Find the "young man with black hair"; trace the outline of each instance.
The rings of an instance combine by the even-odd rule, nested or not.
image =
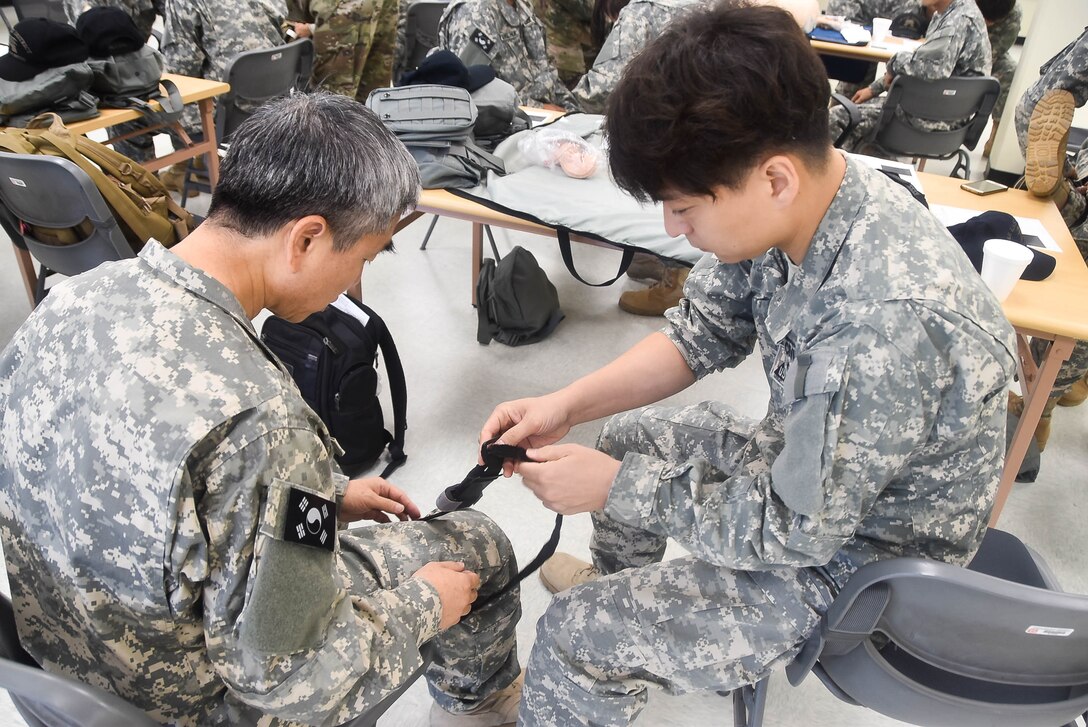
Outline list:
[[[558,595],[538,625],[519,716],[523,725],[627,725],[640,712],[652,683],[673,692],[730,689],[757,681],[789,662],[843,584],[865,563],[900,556],[918,556],[964,565],[981,542],[1003,464],[1007,390],[1014,371],[1014,334],[996,302],[944,227],[900,186],[832,149],[827,134],[828,81],[821,64],[795,22],[781,9],[724,4],[677,21],[632,61],[611,98],[606,116],[611,170],[618,183],[638,197],[663,201],[667,229],[706,253],[688,277],[685,300],[666,314],[666,325],[606,366],[552,394],[499,404],[482,428],[481,438],[527,445],[533,462],[515,466],[526,484],[551,509],[565,513],[593,512],[592,565],[558,554],[545,565],[541,577]],[[771,392],[766,416],[754,422],[715,401],[679,408],[651,405],[714,373],[737,365],[758,346]],[[558,443],[573,425],[609,415],[596,449]],[[661,562],[667,538],[676,539],[691,555]]]

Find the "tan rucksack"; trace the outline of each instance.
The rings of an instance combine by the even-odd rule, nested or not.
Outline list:
[[[27,154],[41,154],[69,159],[87,173],[111,209],[133,250],[138,252],[151,237],[168,247],[184,238],[193,228],[193,217],[174,201],[157,176],[129,158],[104,145],[69,131],[56,114],[48,113],[34,118],[25,129],[9,128],[0,131],[0,151]],[[61,244],[70,244],[85,238],[87,230],[44,229],[34,226],[35,237]]]

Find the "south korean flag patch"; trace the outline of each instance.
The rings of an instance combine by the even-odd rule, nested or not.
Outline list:
[[[291,487],[288,494],[286,515],[284,521],[283,540],[313,547],[334,551],[336,534],[336,507],[334,502],[309,492]]]
[[[490,55],[495,42],[481,30],[478,28],[473,31],[470,37],[471,42],[479,48],[485,53]]]

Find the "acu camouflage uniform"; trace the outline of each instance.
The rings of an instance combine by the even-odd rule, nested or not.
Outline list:
[[[549,55],[561,80],[568,88],[572,88],[592,65],[593,61],[600,49],[593,41],[591,27],[594,5],[593,0],[533,0],[534,12],[544,25]]]
[[[439,25],[439,47],[447,49],[459,56],[466,66],[482,64],[491,65],[497,76],[514,87],[522,104],[533,106],[552,104],[578,111],[578,105],[571,93],[562,83],[548,55],[544,27],[525,0],[515,0],[513,7],[505,0],[454,0],[445,11]]]
[[[598,448],[623,461],[603,510],[594,514],[593,559],[605,576],[557,595],[538,625],[519,716],[523,725],[628,725],[645,705],[647,683],[675,692],[730,689],[756,681],[790,661],[838,590],[863,563],[894,557],[917,556],[966,565],[982,539],[1002,468],[1005,448],[1006,392],[1014,372],[1014,335],[999,306],[944,227],[902,188],[850,159],[846,174],[799,267],[777,250],[740,264],[723,264],[708,254],[694,267],[685,286],[686,299],[667,313],[666,333],[698,378],[735,366],[759,346],[771,393],[766,417],[750,422],[717,401],[680,408],[651,407],[618,415],[603,428]],[[660,563],[669,536],[691,555]]]
[[[1081,35],[1040,68],[1040,77],[1022,96],[1016,108],[1015,119],[1016,130],[1022,154],[1026,151],[1028,123],[1037,103],[1048,90],[1064,89],[1072,95],[1076,106],[1081,107],[1088,103],[1088,26]],[[1061,212],[1082,256],[1088,261],[1088,207],[1085,194],[1074,188]],[[1068,360],[1063,363],[1055,380],[1052,397],[1060,396],[1088,372],[1088,342],[1081,341],[1076,344]],[[1073,173],[1082,185],[1088,177],[1088,149],[1083,144],[1076,157]],[[1048,345],[1046,340],[1033,341],[1032,348],[1038,361]]]
[[[333,465],[334,442],[277,359],[264,347],[238,301],[221,284],[151,241],[136,259],[107,264],[53,288],[0,357],[0,452],[0,527],[21,642],[41,665],[115,692],[161,721],[182,725],[341,724],[377,702],[420,665],[419,645],[433,637],[439,654],[427,675],[436,700],[460,710],[511,682],[518,672],[514,628],[520,609],[517,588],[438,635],[441,605],[434,587],[411,574],[431,560],[462,560],[483,579],[480,595],[500,589],[516,571],[510,545],[497,526],[478,513],[457,514],[432,524],[398,523],[336,532],[336,507],[348,480]]]
[[[578,83],[573,92],[583,111],[589,113],[603,113],[608,97],[618,82],[627,63],[651,40],[659,36],[668,23],[685,9],[699,3],[704,0],[634,0],[621,10],[617,19],[591,69]]]
[[[892,76],[906,75],[929,80],[943,79],[955,76],[987,76],[991,69],[991,51],[984,20],[974,0],[954,0],[945,12],[934,15],[928,27],[925,42],[916,49],[897,53],[885,65]],[[861,114],[860,122],[840,146],[849,151],[860,151],[875,135],[885,99],[881,95],[886,89],[883,76],[869,85],[875,97],[857,107]],[[830,112],[831,139],[836,139],[848,123],[848,116],[844,107],[836,106]],[[949,128],[935,122],[930,122],[937,128]]]
[[[1010,51],[1019,35],[1022,17],[1021,9],[1017,2],[1008,15],[986,26],[992,54],[992,64],[991,75],[1001,83],[1001,91],[993,110],[992,117],[995,122],[999,122],[1007,101],[1016,66],[1010,55]]]
[[[363,102],[371,89],[389,86],[392,79],[398,9],[398,0],[289,0],[289,15],[290,19],[314,24],[313,39],[316,53],[312,76],[314,85]]]
[[[840,16],[862,25],[871,26],[873,18],[880,17],[894,20],[897,16],[907,13],[922,14],[920,0],[830,0],[825,11],[827,15]],[[875,81],[876,63],[869,63],[862,83],[839,82],[836,90],[850,99],[861,88]]]
[[[162,49],[168,72],[220,81],[224,80],[227,64],[237,54],[246,51],[268,48],[283,44],[281,24],[286,16],[285,0],[232,0],[228,3],[217,0],[166,0]],[[198,113],[195,105],[186,105],[182,123],[189,134],[201,132]]]

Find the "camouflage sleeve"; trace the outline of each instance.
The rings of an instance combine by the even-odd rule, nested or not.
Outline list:
[[[638,6],[627,5],[620,13],[592,67],[579,81],[572,93],[585,113],[603,113],[608,97],[618,82],[626,65],[653,37],[652,25],[644,15],[638,12]]]
[[[455,2],[443,13],[439,26],[438,47],[448,50],[461,57],[469,43],[469,37],[475,25],[469,5]],[[467,61],[462,57],[468,66],[473,64]],[[491,59],[487,59],[484,63],[489,63]]]
[[[313,36],[315,55],[312,78],[327,90],[337,94],[354,97],[358,91],[364,64],[357,62],[357,48],[363,43],[362,30],[369,23],[374,3],[361,2],[316,0],[309,4],[315,26]]]
[[[418,645],[437,634],[441,610],[436,590],[421,579],[409,579],[394,589],[365,594],[347,593],[339,559],[335,506],[343,478],[335,477],[327,448],[316,432],[303,426],[275,426],[268,423],[289,421],[275,412],[256,410],[236,419],[222,449],[229,450],[206,479],[206,493],[201,499],[200,514],[208,539],[209,569],[203,589],[205,636],[209,657],[222,680],[239,699],[272,716],[314,724],[341,724],[370,706],[382,675],[378,666],[392,649],[409,664],[419,665]],[[304,528],[321,541],[303,540]],[[307,513],[301,521],[294,511]]]
[[[730,265],[718,263],[713,255],[707,254],[702,257],[692,270],[685,285],[684,296],[678,307],[669,310],[666,314],[667,323],[663,331],[677,348],[697,378],[737,365],[754,350],[756,339],[756,328],[751,311],[751,287],[747,275],[752,263]]]
[[[827,6],[826,14],[833,16],[841,16],[851,20],[868,21],[861,0],[830,0]]]
[[[904,354],[886,334],[847,322],[819,343],[799,354],[785,382],[794,399],[784,425],[762,426],[753,443],[751,459],[727,474],[709,467],[705,461],[669,462],[638,454],[627,454],[613,483],[605,510],[610,516],[635,527],[673,537],[696,556],[716,564],[744,570],[759,570],[780,565],[800,567],[825,564],[851,536],[886,482],[896,474],[929,433],[924,423],[928,384],[910,356]],[[899,326],[911,329],[911,322],[904,316]],[[779,453],[769,462],[766,452]]]
[[[912,51],[905,51],[897,53],[887,62],[887,69],[894,75],[906,75],[929,80],[945,79],[951,76],[962,48],[965,36],[956,32],[957,24],[953,22],[944,22],[936,29],[931,28],[932,34],[927,37],[924,43]]]
[[[201,38],[203,31],[202,16],[195,4],[188,0],[180,0],[167,3],[165,7],[164,28],[161,51],[163,55],[167,71],[185,76],[202,77],[202,70],[205,60],[205,55]]]

